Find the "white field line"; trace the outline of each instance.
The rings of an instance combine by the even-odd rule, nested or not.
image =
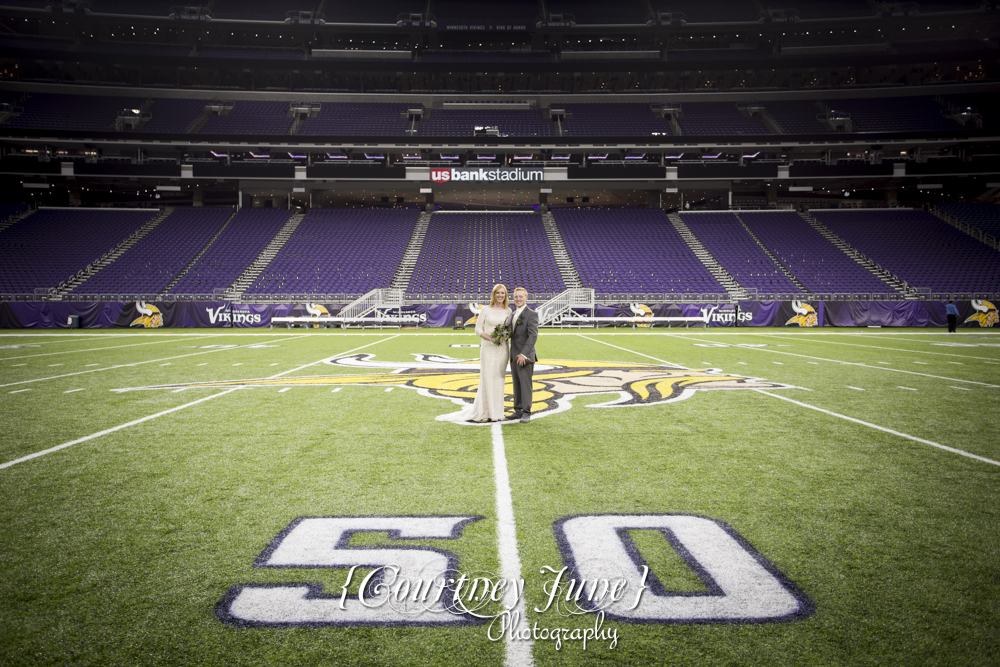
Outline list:
[[[850,346],[893,351],[955,357],[967,359],[988,360],[993,361],[994,357],[978,357],[960,354],[947,353],[934,351],[917,350],[913,350],[861,344],[827,340],[813,341],[829,344]],[[798,340],[801,342],[801,337],[776,334],[769,334],[752,332],[750,335],[771,337],[776,338],[781,338],[789,340]]]
[[[847,386],[847,388],[859,391],[865,391],[865,389],[851,386]]]
[[[864,363],[844,361],[794,353],[766,348],[749,347],[745,349],[779,354],[840,364],[900,373],[972,384],[994,388],[1000,388],[1000,385],[929,374],[882,366],[864,364]],[[671,334],[673,337],[700,342],[707,342],[696,338],[690,338],[681,334]]]
[[[963,387],[960,387],[950,386],[950,388],[956,389],[960,390],[971,391],[971,389]]]
[[[282,389],[277,393],[283,393],[289,391],[290,388],[287,387]]]
[[[687,370],[688,367],[677,364],[641,353],[611,344],[601,340],[597,340],[588,336],[581,334],[574,334],[581,338],[595,342],[639,356],[647,358],[661,363],[665,365],[670,365]]]
[[[70,393],[73,393],[86,390],[84,389],[86,388],[77,388],[79,389],[75,389],[62,392],[66,394]]]
[[[522,581],[522,568],[518,551],[516,529],[509,476],[501,423],[495,423],[491,426],[497,511],[497,534],[501,575],[504,580],[515,582]],[[511,632],[505,633],[505,667],[529,667],[533,666],[532,651],[533,640],[513,640],[511,636],[528,627],[523,591],[514,586],[509,589],[504,599],[504,607],[510,606],[511,595],[516,596],[516,603],[511,615],[516,613],[519,623]]]
[[[140,424],[145,422],[227,394],[237,390],[239,388],[233,388],[198,400],[129,422],[47,449],[39,451],[17,459],[0,464],[0,469],[4,469],[20,463],[88,441],[123,429],[131,426]]]
[[[241,387],[235,387],[207,397],[148,416],[75,440],[4,463],[0,465],[0,470],[44,455],[64,449],[73,445],[88,441],[107,434],[160,417],[241,389]],[[383,341],[387,338],[349,351],[346,354]],[[322,360],[299,367],[300,369],[322,362]],[[287,371],[268,379],[272,379],[293,371]],[[240,349],[238,348],[224,348],[228,349]],[[27,389],[18,391],[31,391]]]
[[[56,352],[35,354],[31,355],[24,355],[16,357],[3,357],[0,361],[57,355],[80,353],[86,353],[98,351],[123,349],[131,347],[166,343],[175,342],[181,342],[183,341],[161,340],[148,342],[140,343],[82,350],[71,350]],[[78,342],[85,342],[83,341],[75,341]]]
[[[242,346],[227,348],[220,348],[171,357],[111,366],[82,371],[55,376],[46,377],[16,382],[0,385],[0,388],[22,384],[44,381],[79,375],[116,369],[132,367],[141,365],[206,354],[244,349],[250,345],[255,345],[259,343],[253,343],[246,346]],[[297,335],[289,338],[285,338],[268,341],[268,343],[280,342],[297,339]]]
[[[756,389],[754,391],[766,395],[832,416],[900,437],[924,444],[976,460],[994,465],[1000,466],[1000,461],[983,457],[961,450],[897,431],[871,423],[824,409],[760,389]]]
[[[901,386],[897,386],[897,388],[898,388],[911,391],[918,391],[918,389]]]

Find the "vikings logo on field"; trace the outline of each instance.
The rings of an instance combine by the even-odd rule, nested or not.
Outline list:
[[[966,323],[973,322],[978,322],[981,327],[993,327],[998,325],[998,312],[995,306],[991,302],[983,300],[972,300],[971,304],[976,313],[965,320]]]
[[[635,316],[631,321],[634,321],[645,318],[652,318],[653,314],[650,308],[644,304],[630,303],[629,308]],[[647,328],[651,326],[649,322],[642,324],[638,324],[637,327],[642,328]]]
[[[696,391],[746,389],[785,388],[792,386],[723,372],[717,369],[695,370],[655,364],[569,360],[556,360],[536,364],[534,374],[532,416],[539,417],[569,410],[573,398],[584,395],[618,394],[616,399],[587,407],[620,407],[669,403],[690,398]],[[408,363],[375,361],[373,354],[355,354],[327,359],[325,363],[346,369],[370,369],[384,372],[301,377],[189,383],[120,389],[114,391],[191,388],[291,387],[296,386],[366,386],[411,388],[424,396],[449,400],[463,407],[473,404],[479,381],[479,359],[457,359],[441,355],[417,354],[414,362]],[[513,408],[513,389],[509,376],[505,385],[505,407]]]
[[[818,325],[818,319],[817,314],[814,308],[808,304],[800,301],[792,301],[792,308],[797,315],[789,319],[785,325],[797,324],[801,327],[814,327]]]
[[[143,302],[136,302],[136,309],[142,315],[129,324],[133,327],[158,328],[163,326],[163,321],[162,314],[156,306]]]

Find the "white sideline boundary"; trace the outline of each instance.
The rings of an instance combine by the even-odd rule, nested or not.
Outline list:
[[[813,410],[887,433],[969,458],[997,466],[1000,466],[1000,461],[994,460],[914,436],[858,419],[811,405],[783,396],[771,393],[761,389],[755,389],[754,391]]]
[[[761,389],[755,389],[756,392],[826,414],[907,439],[934,447],[956,454],[993,465],[1000,466],[1000,461],[983,457],[961,450],[910,435],[871,423],[811,405]],[[599,341],[594,341],[640,356],[663,362],[651,356]],[[761,348],[744,348],[748,349],[763,349]]]
[[[94,348],[82,350],[68,350],[57,352],[35,354],[0,358],[0,362],[5,362],[10,360],[59,355],[79,353],[85,353],[98,351],[115,350],[138,346],[176,342],[180,341],[164,340],[146,342],[100,348]],[[197,338],[189,338],[186,340],[196,340]],[[88,342],[86,341],[74,341],[77,342]]]
[[[517,546],[516,527],[512,502],[512,495],[501,423],[493,423],[491,428],[497,512],[497,535],[501,577],[508,581],[519,582],[522,577],[522,569]],[[532,647],[533,640],[512,640],[511,634],[528,626],[526,616],[526,607],[523,592],[514,586],[504,598],[505,607],[510,594],[519,596],[512,613],[518,613],[519,625],[505,634],[505,667],[533,667]]]
[[[50,380],[103,371],[132,367],[141,365],[219,352],[231,351],[245,348],[251,345],[256,345],[261,343],[254,343],[235,347],[220,348],[170,357],[117,365],[65,374],[57,376],[44,377],[21,381],[0,385],[1,388],[18,385]],[[281,342],[293,340],[298,336],[278,339],[267,341],[267,343]]]
[[[25,462],[105,435],[110,434],[131,426],[137,425],[156,418],[187,408],[241,389],[243,387],[235,387],[213,395],[206,397],[150,415],[59,445],[43,450],[0,464],[0,470],[8,468],[19,463]],[[281,373],[271,377],[271,379],[320,363],[332,357],[324,357],[324,359],[301,366]],[[384,341],[389,339],[382,339],[340,354],[347,354]],[[229,349],[239,349],[237,348],[225,348]]]
[[[996,358],[988,357],[981,357],[933,351],[921,350],[911,350],[878,346],[864,345],[839,341],[825,340],[821,341],[815,341],[827,344],[833,344],[883,350],[896,351],[907,353],[913,353],[955,357],[963,359],[972,359],[979,360],[992,361]],[[800,340],[793,336],[777,334],[753,333],[750,335],[778,338],[785,340]],[[912,341],[919,343],[926,341]],[[914,362],[917,363],[926,363],[924,362]]]
[[[830,359],[819,357],[757,347],[746,347],[745,349],[767,352],[839,364],[900,373],[977,385],[992,388],[1000,388],[999,385],[976,381],[929,374],[882,366],[877,366],[861,363]],[[709,342],[696,338],[692,338],[682,334],[668,334],[678,339],[700,342]]]

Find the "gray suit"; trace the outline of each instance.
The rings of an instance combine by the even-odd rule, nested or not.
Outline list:
[[[515,414],[531,413],[533,372],[534,364],[537,360],[535,349],[538,332],[538,318],[537,313],[526,306],[517,321],[513,322],[513,330],[511,338],[510,361],[513,389]],[[516,359],[521,353],[530,361],[523,366],[516,364]]]

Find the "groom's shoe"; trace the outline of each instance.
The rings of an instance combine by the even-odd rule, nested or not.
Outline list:
[[[530,413],[524,412],[520,417],[520,423],[529,423],[530,419]]]
[[[518,412],[514,412],[504,418],[505,421],[509,421],[520,420],[522,417],[522,413]]]

